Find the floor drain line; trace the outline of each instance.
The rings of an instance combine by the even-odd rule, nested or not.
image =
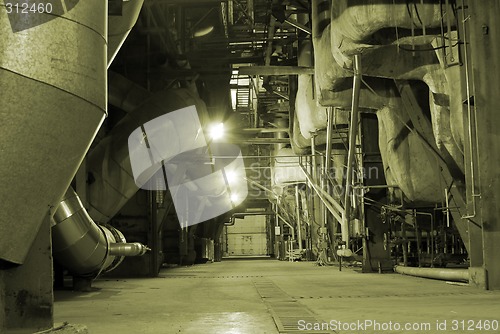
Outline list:
[[[315,334],[329,334],[332,332],[324,331],[308,331],[301,327],[300,324],[315,323],[321,323],[309,309],[287,294],[272,282],[268,281],[254,281],[254,285],[258,293],[265,303],[274,320],[276,326],[280,334],[290,333]]]

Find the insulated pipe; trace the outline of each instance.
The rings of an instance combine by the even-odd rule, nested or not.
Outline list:
[[[394,270],[398,273],[412,276],[428,278],[451,281],[458,281],[469,282],[469,273],[468,269],[458,269],[436,268],[423,268],[415,267],[395,266]]]
[[[6,4],[14,2],[0,0],[0,143],[0,182],[2,186],[0,190],[0,259],[17,264],[23,263],[44,219],[58,204],[76,172],[106,114],[106,38],[107,2],[94,0],[84,1],[66,1],[65,13],[54,4],[52,13],[23,14],[14,10],[8,14]]]
[[[349,226],[351,210],[351,196],[353,167],[358,125],[359,113],[358,106],[359,108],[359,98],[361,83],[361,64],[359,55],[354,55],[354,78],[353,87],[352,104],[350,126],[349,136],[348,157],[346,176],[346,189],[344,201],[345,205],[345,210],[342,219],[342,239],[346,244],[346,248],[349,248]]]
[[[389,27],[394,27],[410,29],[413,27],[422,28],[424,21],[427,28],[434,27],[440,27],[442,19],[442,12],[453,13],[453,9],[449,6],[442,8],[438,2],[428,2],[408,7],[408,2],[405,0],[395,0],[391,3],[386,0],[365,0],[357,1],[352,5],[349,0],[332,1],[331,13],[332,21],[331,29],[333,34],[337,33],[353,41],[362,41],[376,32],[381,29]]]
[[[352,56],[356,53],[362,53],[366,50],[373,49],[379,46],[367,43],[363,45],[364,41],[368,40],[379,30],[390,27],[411,29],[424,27],[424,23],[427,28],[436,28],[441,27],[443,12],[454,14],[450,5],[442,7],[439,3],[426,3],[409,6],[407,1],[399,0],[389,3],[385,0],[369,0],[357,1],[355,5],[350,4],[348,0],[332,1],[331,15],[332,20],[330,25],[332,52],[337,63],[344,68],[352,68]],[[401,40],[396,43],[407,44],[428,44],[430,40],[428,36],[415,36],[408,37],[395,35]]]
[[[104,226],[95,224],[88,214],[75,191],[70,186],[53,217],[55,224],[52,228],[53,256],[56,260],[73,274],[84,276],[96,276],[102,272],[107,272],[117,267],[123,260],[124,256],[139,256],[144,255],[148,248],[140,243],[127,243],[122,233],[108,225]]]
[[[108,33],[108,67],[110,66],[128,35],[136,23],[145,0],[131,0],[123,2],[122,16],[109,16]]]

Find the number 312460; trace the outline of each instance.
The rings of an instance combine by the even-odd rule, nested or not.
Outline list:
[[[22,3],[5,3],[6,10],[8,14],[14,13],[15,14],[23,14],[48,13],[52,13],[53,8],[51,3],[40,3],[36,4]]]

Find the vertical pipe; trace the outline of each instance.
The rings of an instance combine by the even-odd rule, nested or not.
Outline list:
[[[402,222],[401,225],[401,229],[403,241],[402,245],[403,257],[403,261],[405,268],[408,264],[408,244],[406,234],[405,222]]]
[[[322,179],[323,183],[322,188],[330,195],[330,184],[328,176],[330,171],[331,150],[332,140],[331,135],[333,115],[333,111],[332,107],[327,108],[327,133],[325,153],[325,157],[323,165]],[[326,206],[323,206],[324,227],[328,227],[328,214]]]
[[[300,217],[300,211],[299,204],[300,202],[298,185],[297,184],[295,188],[296,206],[297,226],[297,236],[298,240],[299,250],[302,251],[302,233]]]
[[[350,194],[352,186],[352,179],[354,156],[355,151],[358,119],[359,98],[361,82],[361,61],[359,55],[355,55],[353,64],[354,76],[353,88],[352,105],[349,134],[348,160],[347,164],[346,187],[345,197],[344,201],[345,205],[345,211],[342,223],[342,239],[346,244],[346,248],[349,248],[349,225],[351,210],[351,198]]]
[[[414,210],[413,216],[414,220],[415,232],[416,236],[417,248],[418,266],[421,267],[421,236],[418,224],[418,218],[417,220],[416,210]]]
[[[448,190],[449,189],[445,188],[445,198],[446,214],[446,218],[447,226],[449,229],[450,225],[450,214],[449,205]]]
[[[331,107],[327,109],[327,133],[326,144],[325,165],[325,171],[328,175],[330,169],[331,161],[332,138],[333,114],[333,107],[332,109]]]
[[[315,136],[312,136],[311,139],[311,174],[314,182],[316,183],[317,177],[317,166],[316,151]]]

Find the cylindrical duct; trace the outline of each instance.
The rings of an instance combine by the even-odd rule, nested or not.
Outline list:
[[[70,186],[54,215],[56,225],[52,227],[53,254],[55,259],[73,274],[85,276],[94,276],[102,272],[110,271],[120,264],[125,256],[141,256],[149,249],[140,243],[127,243],[122,233],[108,225],[96,225],[88,214],[75,191]]]
[[[423,268],[415,267],[395,266],[394,270],[398,273],[406,275],[428,278],[443,280],[452,281],[460,281],[469,282],[469,273],[467,269],[457,269],[435,268]]]
[[[144,2],[144,0],[132,0],[128,1],[123,2],[122,16],[109,16],[108,33],[108,67],[112,62],[130,32],[134,26],[137,20]]]
[[[13,11],[8,13],[7,1],[0,0],[0,124],[0,182],[2,186],[0,190],[0,259],[19,264],[23,263],[41,224],[50,209],[56,207],[67,188],[106,114],[106,35],[107,3],[101,0],[67,1],[64,10],[61,3],[46,2],[46,6],[52,3],[51,13],[24,13]]]
[[[195,105],[202,124],[208,124],[208,116],[205,103],[187,89],[177,89],[158,92],[137,109],[131,112],[112,129],[108,136],[104,138],[88,156],[88,166],[94,180],[89,186],[89,201],[90,205],[89,214],[95,220],[102,223],[109,221],[138,190],[133,176],[128,145],[128,141],[130,134],[139,127],[151,120],[176,110]]]

